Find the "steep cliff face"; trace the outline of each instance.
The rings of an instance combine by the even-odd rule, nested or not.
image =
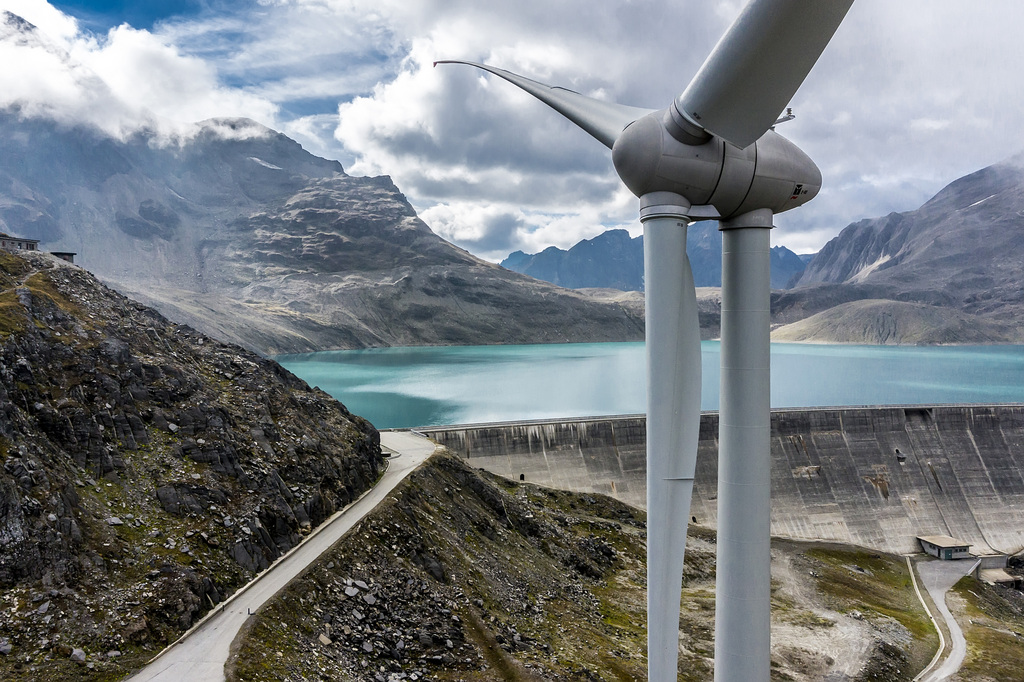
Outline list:
[[[938,309],[923,317],[917,307],[906,305],[889,307],[905,330],[913,330],[920,343],[945,343],[951,326],[964,326],[964,332],[951,335],[978,341],[1019,342],[1021,337],[1018,321],[1024,305],[1021,283],[1024,279],[1024,157],[1019,156],[956,180],[917,210],[858,222],[847,227],[812,259],[794,289],[778,298],[776,309],[783,322],[798,318],[797,310],[814,313],[826,310],[840,288],[846,303],[855,299],[880,299],[931,306]],[[832,321],[838,321],[846,314],[861,315],[863,306],[832,310]],[[842,321],[844,327],[859,326],[859,320]],[[919,326],[933,317],[938,326]],[[971,334],[971,325],[981,330]]]
[[[957,298],[968,305],[970,296],[982,288],[990,288],[1006,276],[1016,276],[1019,283],[1021,256],[1020,234],[1024,227],[1024,156],[970,174],[953,182],[917,210],[854,223],[827,244],[811,261],[797,284],[801,286],[820,282],[886,284],[901,292],[934,289],[942,291],[956,289]]]
[[[142,133],[121,142],[91,130],[0,112],[0,231],[41,240],[43,249],[78,252],[78,262],[109,284],[154,307],[172,319],[264,354],[372,346],[640,340],[644,321],[626,308],[523,276],[477,258],[434,235],[388,177],[350,177],[338,163],[313,156],[285,136],[247,119],[221,119],[202,122],[193,136],[171,141]]]
[[[272,362],[179,325],[99,284],[85,271],[43,254],[17,255],[0,251],[0,538],[0,654],[0,676],[4,679],[64,679],[76,665],[71,654],[82,649],[83,664],[112,674],[138,664],[301,539],[303,535],[372,484],[383,465],[376,431],[366,422]]]

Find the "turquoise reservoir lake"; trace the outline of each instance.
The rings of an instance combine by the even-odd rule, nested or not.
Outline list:
[[[276,357],[282,365],[312,385],[318,386],[381,428],[643,413],[645,409],[644,347],[643,343],[609,343],[518,346],[425,347],[323,352]],[[800,407],[865,405],[1024,402],[1024,346],[908,347],[772,344],[772,407]],[[719,342],[702,342],[702,409],[718,410]]]

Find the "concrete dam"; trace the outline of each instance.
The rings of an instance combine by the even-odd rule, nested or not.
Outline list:
[[[834,541],[895,553],[919,552],[916,536],[945,534],[971,544],[974,553],[1015,553],[1024,548],[1024,405],[960,405],[774,410],[771,419],[772,491],[772,535],[796,539]],[[425,428],[417,430],[466,459],[470,465],[507,477],[574,491],[606,493],[632,505],[645,506],[645,417],[633,416]],[[716,526],[718,413],[702,413],[692,515],[701,525]]]

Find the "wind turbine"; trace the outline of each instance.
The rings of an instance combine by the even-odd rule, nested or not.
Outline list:
[[[436,62],[470,64],[505,79],[548,104],[612,150],[614,166],[622,181],[640,200],[640,219],[643,224],[646,292],[648,583],[648,680],[659,682],[677,679],[679,610],[684,551],[699,435],[701,371],[700,335],[693,278],[685,248],[688,223],[697,219],[719,219],[723,242],[715,655],[716,682],[768,682],[770,673],[770,554],[769,235],[774,215],[806,203],[819,192],[822,176],[812,160],[772,128],[848,12],[854,0],[751,0],[680,96],[664,110],[652,111],[596,100],[563,88],[551,87],[491,66],[454,60]]]

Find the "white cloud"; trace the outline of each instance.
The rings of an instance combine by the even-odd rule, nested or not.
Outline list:
[[[99,36],[86,35],[74,21],[40,0],[0,0],[0,8],[11,9],[39,25],[74,60],[71,69],[41,51],[20,52],[17,73],[0,73],[0,107],[16,99],[44,113],[71,112],[115,132],[165,119],[184,121],[219,115],[249,115],[294,137],[314,152],[340,159],[352,173],[389,174],[440,233],[489,258],[499,258],[501,248],[537,251],[550,244],[567,247],[608,227],[626,225],[636,232],[636,204],[616,179],[607,150],[553,112],[509,84],[465,67],[431,67],[438,57],[483,61],[597,97],[645,107],[662,108],[682,89],[744,3],[740,0],[713,3],[624,0],[595,6],[582,0],[481,3],[471,0],[264,0],[217,14],[214,4],[196,17],[162,22],[150,32],[121,27]],[[811,251],[852,221],[916,207],[948,182],[1024,149],[1024,129],[1018,123],[1024,97],[1024,43],[1016,35],[1024,20],[1024,4],[1017,0],[991,0],[966,7],[958,0],[859,0],[793,103],[798,118],[779,129],[811,155],[823,170],[824,188],[816,200],[802,209],[778,216],[774,241]]]
[[[205,119],[224,116],[247,116],[260,121],[274,123],[277,107],[268,100],[247,94],[244,90],[219,86],[214,66],[198,58],[185,55],[153,34],[123,25],[112,29],[99,44],[79,40],[75,42],[71,53],[73,57],[90,68],[105,82],[117,99],[157,113],[162,117],[184,123],[191,123]]]
[[[636,211],[635,201],[623,189],[604,202],[590,204],[573,213],[524,210],[520,204],[507,202],[485,203],[475,200],[459,200],[435,204],[420,210],[420,215],[437,234],[483,258],[496,262],[503,260],[512,251],[521,250],[534,254],[550,246],[568,249],[582,239],[591,238],[606,230],[618,228],[630,230],[635,236],[641,232],[633,217]]]
[[[395,77],[364,97],[341,106],[337,138],[357,159],[355,170],[391,173],[420,208],[435,202],[489,205],[498,202],[563,226],[558,237],[584,238],[603,228],[599,221],[584,225],[588,213],[601,208],[618,183],[607,161],[607,151],[507,82],[457,67],[432,69],[429,62],[438,57],[485,61],[541,80],[629,104],[660,108],[681,90],[740,7],[740,2],[680,7],[661,2],[626,3],[616,12],[589,12],[582,3],[525,3],[489,11],[487,18],[460,8],[431,19],[426,14]],[[813,251],[853,220],[915,208],[952,179],[1004,158],[1024,146],[1024,133],[1014,118],[1020,108],[1023,48],[1013,28],[1024,20],[1024,5],[1014,0],[997,0],[966,10],[954,0],[908,0],[896,6],[884,0],[860,0],[793,103],[799,118],[779,130],[802,146],[822,168],[826,184],[820,196],[806,208],[778,216],[775,240]],[[521,249],[555,230],[517,230]],[[456,241],[476,228],[470,223],[456,230],[449,216],[443,230]],[[560,12],[576,19],[558,22],[549,15]],[[461,220],[477,220],[475,212],[466,210]]]
[[[0,11],[8,11],[24,19],[37,27],[54,40],[60,42],[67,42],[76,38],[79,33],[78,23],[75,19],[61,12],[43,0],[3,0],[0,4]]]
[[[11,66],[0,70],[0,108],[16,108],[23,116],[45,116],[67,124],[89,124],[119,139],[143,129],[155,130],[171,137],[192,131],[196,121],[214,117],[249,116],[272,124],[278,107],[270,101],[218,83],[216,66],[186,54],[147,31],[138,31],[126,25],[113,28],[105,35],[95,35],[82,31],[76,22],[44,3],[21,0],[0,0],[0,10],[16,13],[35,28],[12,22],[0,24],[0,63]]]

